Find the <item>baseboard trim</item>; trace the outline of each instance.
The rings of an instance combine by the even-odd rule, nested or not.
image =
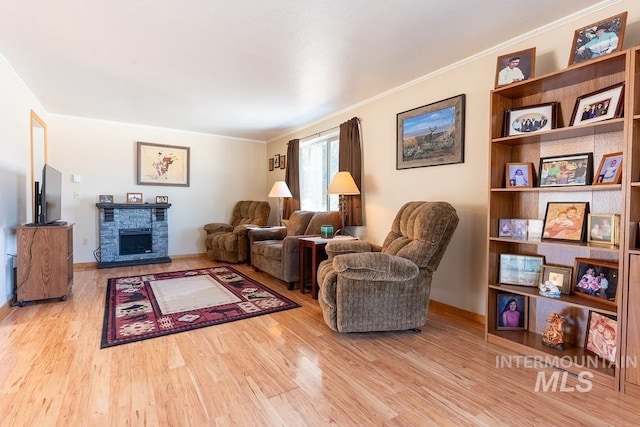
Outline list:
[[[477,313],[471,312],[466,310],[433,300],[429,300],[429,309],[434,311],[436,313],[443,315],[454,316],[457,318],[467,320],[484,326],[486,321],[486,316]]]

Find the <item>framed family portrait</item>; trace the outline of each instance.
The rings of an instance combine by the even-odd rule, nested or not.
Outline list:
[[[623,152],[617,152],[615,153],[605,154],[602,158],[594,179],[593,185],[621,184]]]
[[[189,187],[190,148],[186,147],[169,145],[156,144],[144,142],[137,142],[137,185],[146,185],[181,186]]]
[[[617,321],[615,318],[602,314],[598,312],[590,311],[587,326],[587,330],[585,336],[585,349],[611,363],[614,364],[616,360],[617,346]]]
[[[513,83],[530,79],[534,77],[536,53],[536,47],[531,48],[503,55],[497,58],[497,62],[495,82],[495,88]]]
[[[621,115],[623,107],[624,89],[624,84],[621,83],[578,97],[576,101],[570,122],[571,126],[593,123],[618,117]]]
[[[544,256],[530,256],[511,254],[500,254],[499,277],[499,283],[536,287],[540,284],[540,280],[542,272],[542,266],[544,263]]]
[[[499,237],[511,237],[512,235],[512,220],[510,219],[499,219]]]
[[[550,130],[556,128],[557,112],[557,102],[547,103],[529,106],[507,109],[504,114],[503,136],[525,135],[537,132]]]
[[[497,296],[497,317],[496,330],[527,330],[528,304],[528,297],[524,295],[505,293],[499,293]]]
[[[564,294],[570,294],[572,287],[572,268],[570,267],[555,265],[550,265],[544,264],[542,272],[542,282],[549,281],[559,288],[560,292]]]
[[[587,216],[589,212],[589,202],[547,202],[543,231],[543,239],[548,240],[559,240],[575,242],[583,242],[585,239],[585,233]]]
[[[580,154],[546,157],[540,158],[539,171],[539,187],[579,186],[582,186],[592,182],[593,161],[593,157],[592,153],[582,153]]]
[[[505,166],[505,180],[507,188],[522,187],[533,187],[534,182],[533,165],[532,163],[507,163]]]
[[[113,195],[99,195],[99,203],[114,203]]]
[[[627,12],[621,13],[575,30],[568,66],[591,59],[603,56],[610,53],[620,51],[622,47],[626,25]]]
[[[465,94],[450,98],[397,114],[397,128],[396,169],[400,169],[451,164],[464,162]]]
[[[618,282],[618,264],[610,261],[582,258],[576,258],[574,270],[575,274],[572,293],[581,297],[599,301],[615,306]]]
[[[620,215],[614,214],[588,214],[588,242],[596,244],[615,245],[619,244]]]
[[[168,201],[168,196],[156,196],[156,204],[166,204],[170,201]]]
[[[127,195],[127,203],[132,203],[136,204],[143,203],[143,197],[142,193],[135,192],[128,192]]]

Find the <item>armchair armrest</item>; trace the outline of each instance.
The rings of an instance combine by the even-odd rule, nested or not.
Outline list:
[[[419,273],[419,269],[417,265],[411,261],[397,256],[379,252],[370,252],[366,253],[355,253],[339,255],[333,259],[333,265],[334,269],[338,274],[348,279],[366,281],[384,281],[405,282],[416,278]]]
[[[252,242],[264,240],[282,240],[286,237],[287,229],[284,227],[276,227],[272,228],[251,228],[248,232],[250,239]]]
[[[361,240],[343,239],[333,239],[328,241],[325,247],[325,251],[330,259],[338,255],[352,253],[371,252],[372,246],[369,242]]]
[[[230,232],[234,229],[233,228],[230,224],[222,223],[210,223],[203,226],[204,230],[208,233],[206,234],[211,234],[221,232]]]

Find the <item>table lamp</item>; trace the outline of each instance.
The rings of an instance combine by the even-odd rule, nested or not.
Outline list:
[[[346,171],[339,171],[334,177],[327,190],[327,194],[335,194],[339,195],[338,207],[340,212],[342,226],[340,230],[336,231],[336,235],[340,233],[347,234],[345,228],[345,223],[348,207],[348,202],[346,198],[347,195],[359,195],[360,192],[350,172]]]
[[[273,186],[268,196],[269,197],[279,197],[278,214],[278,225],[281,225],[282,221],[283,202],[283,198],[288,197],[292,197],[292,194],[289,189],[285,181],[276,181]]]

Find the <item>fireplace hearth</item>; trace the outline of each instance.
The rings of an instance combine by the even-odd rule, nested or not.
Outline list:
[[[99,210],[100,243],[98,268],[102,268],[172,262],[168,255],[168,220],[167,211],[171,204],[123,204],[97,203],[96,205]]]

